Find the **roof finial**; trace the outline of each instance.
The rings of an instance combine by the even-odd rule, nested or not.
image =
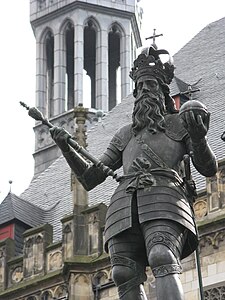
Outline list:
[[[188,84],[188,87],[186,91],[180,93],[181,95],[185,95],[188,99],[189,100],[196,100],[193,98],[193,94],[201,90],[200,89],[200,88],[195,87],[202,79],[201,77],[197,82],[191,85],[192,84]]]
[[[157,44],[156,46],[155,39],[158,37],[163,36],[163,34],[156,34],[156,29],[153,29],[153,35],[149,37],[146,38],[146,40],[150,39],[154,39],[153,40],[152,46],[156,49],[157,49]]]
[[[9,180],[10,188],[9,192],[11,193],[11,186],[13,182],[12,180]]]

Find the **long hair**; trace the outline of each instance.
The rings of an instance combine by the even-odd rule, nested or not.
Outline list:
[[[133,112],[132,117],[133,124],[132,129],[135,135],[141,130],[146,127],[150,132],[154,134],[158,131],[165,131],[165,121],[164,116],[166,112],[166,108],[163,101],[165,101],[163,92],[160,90],[156,93],[144,92],[135,100]]]

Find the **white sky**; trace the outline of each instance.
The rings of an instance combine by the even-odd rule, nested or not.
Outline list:
[[[0,124],[0,137],[1,141],[0,152],[0,202],[5,198],[10,189],[9,180],[13,181],[11,186],[12,192],[18,195],[28,187],[33,175],[34,164],[32,154],[34,151],[34,138],[33,129],[34,121],[27,115],[27,111],[19,105],[19,101],[24,101],[30,106],[34,106],[35,98],[35,39],[29,21],[29,0],[13,0],[9,1],[2,1],[0,13],[0,35],[1,39],[0,56],[1,65],[0,66],[1,77],[0,82],[1,107]],[[165,48],[173,55],[202,29],[208,24],[225,16],[225,0],[163,0],[159,1],[141,0],[140,3],[144,11],[143,18],[143,38],[150,36],[153,32],[153,28],[157,28],[157,33],[163,33],[163,37],[158,38],[157,44],[159,48]],[[209,47],[213,46],[209,42]]]

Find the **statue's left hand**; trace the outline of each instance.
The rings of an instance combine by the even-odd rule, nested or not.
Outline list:
[[[207,132],[208,132],[210,117],[210,113],[204,113],[204,115],[201,111],[201,114],[197,113],[196,113],[192,110],[191,110],[184,113],[181,118],[184,128],[185,127],[189,134],[192,141],[196,143],[197,143],[206,136]]]

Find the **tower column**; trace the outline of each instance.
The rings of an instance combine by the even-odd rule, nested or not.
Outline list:
[[[66,59],[65,44],[65,40],[64,36],[62,32],[57,32],[54,36],[54,101],[53,99],[54,103],[53,105],[54,109],[54,116],[56,116],[64,112],[65,110],[65,89],[66,67]]]
[[[126,34],[122,36],[121,40],[120,51],[121,71],[121,99],[125,98],[131,91],[130,89],[131,87],[131,81],[129,77],[129,73],[131,66],[130,64],[131,60],[131,38],[130,34]]]
[[[36,41],[36,106],[45,116],[46,114],[46,76],[47,70],[46,59],[46,55],[44,55],[44,42],[37,38]]]
[[[98,35],[96,49],[96,108],[101,109],[104,111],[108,111],[109,107],[108,102],[108,34],[107,30],[102,29],[100,33],[100,35]]]
[[[83,56],[84,39],[83,22],[80,20],[75,19],[74,22],[75,23],[74,30],[74,85],[75,89],[74,94],[74,105],[76,106],[81,103],[83,103]],[[79,16],[79,12],[78,13],[75,17]]]

